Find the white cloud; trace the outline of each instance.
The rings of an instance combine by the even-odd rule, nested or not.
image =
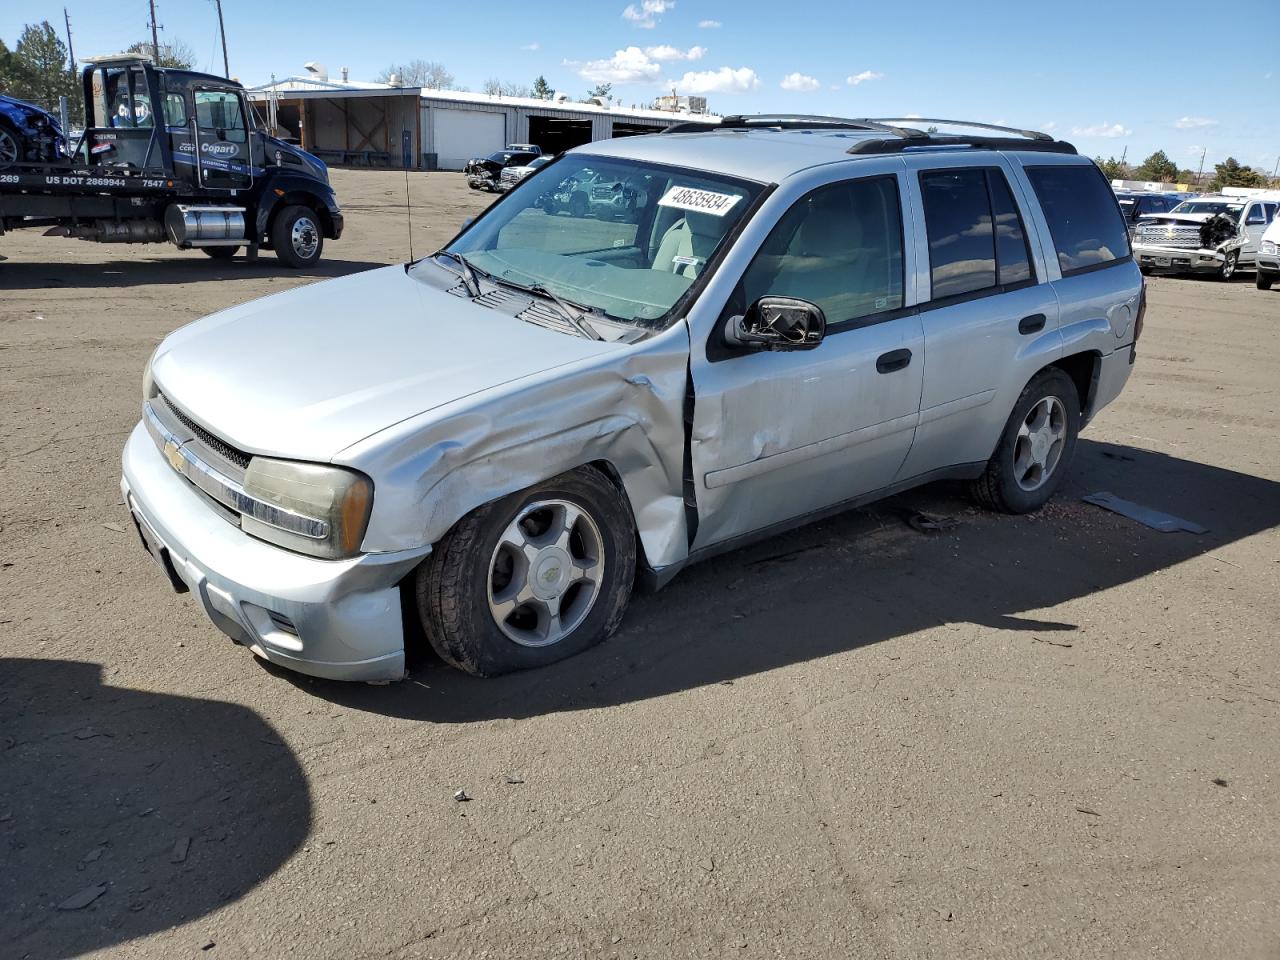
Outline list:
[[[918,113],[907,113],[903,115],[903,119],[923,119],[923,115]]]
[[[692,61],[701,59],[706,54],[706,48],[701,46],[690,47],[687,51],[668,45],[660,45],[646,48],[644,52],[652,59],[656,61],[680,61],[687,60]]]
[[[670,82],[681,94],[701,95],[719,93],[742,93],[757,89],[760,84],[758,76],[753,69],[746,67],[735,69],[726,66],[715,70],[685,73],[683,78]]]
[[[1218,125],[1218,121],[1210,118],[1185,116],[1175,122],[1176,129],[1193,129],[1209,127]]]
[[[1071,133],[1080,136],[1114,139],[1131,135],[1133,131],[1119,123],[1112,124],[1105,122],[1086,127],[1073,127]]]
[[[708,19],[702,20],[698,23],[699,28],[706,29],[715,29],[721,27],[722,25],[720,21],[712,19]]]
[[[625,49],[616,51],[612,58],[588,61],[579,67],[578,72],[583,78],[596,83],[637,83],[658,80],[661,70],[661,66],[639,47],[631,46]]]
[[[661,15],[675,6],[675,0],[642,0],[640,4],[632,3],[627,5],[622,12],[622,18],[643,29],[652,29]]]
[[[784,77],[780,84],[783,90],[798,92],[810,92],[818,89],[822,85],[816,78],[798,72],[794,72]]]
[[[870,70],[865,70],[857,74],[848,76],[846,82],[852,86],[857,86],[864,82],[876,80],[880,79],[884,77],[883,73]]]
[[[1050,133],[1054,132],[1058,126],[1055,121],[1050,121],[1042,124],[1039,128],[1041,132]]]
[[[524,45],[519,49],[526,51],[537,52],[540,48],[540,44],[535,41]]]

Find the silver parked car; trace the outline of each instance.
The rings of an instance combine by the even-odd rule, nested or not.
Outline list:
[[[797,117],[748,117],[580,147],[521,182],[434,256],[299,289],[223,311],[174,332],[158,347],[144,377],[143,418],[124,448],[122,489],[143,541],[178,591],[190,590],[218,628],[266,659],[322,678],[389,680],[404,675],[404,609],[420,619],[430,642],[449,663],[482,676],[547,664],[597,643],[618,627],[636,579],[658,588],[687,564],[766,534],[939,478],[967,479],[981,502],[1008,512],[1037,510],[1061,483],[1081,427],[1120,393],[1132,367],[1146,299],[1115,198],[1096,166],[1048,135],[1000,129],[942,137],[894,122]],[[543,195],[587,170],[644,193],[629,219],[547,212]]]

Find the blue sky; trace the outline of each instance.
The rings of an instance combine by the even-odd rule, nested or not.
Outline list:
[[[345,64],[352,79],[373,79],[387,64],[417,58],[443,62],[463,85],[477,91],[489,77],[528,85],[541,72],[554,88],[579,96],[597,81],[611,81],[621,103],[645,104],[674,84],[681,93],[703,93],[718,112],[798,111],[853,116],[918,115],[966,118],[1050,130],[1091,155],[1142,157],[1161,147],[1180,165],[1195,169],[1206,146],[1209,165],[1230,155],[1271,172],[1280,154],[1280,119],[1276,107],[1280,77],[1280,44],[1247,31],[1224,30],[1222,46],[1195,40],[1209,15],[1204,3],[1168,0],[1157,16],[1127,15],[1113,3],[971,2],[862,3],[833,0],[618,0],[456,3],[257,2],[224,0],[232,74],[248,84],[301,73],[304,61],[322,61],[334,77]],[[78,54],[113,52],[146,35],[146,0],[68,0]],[[221,68],[212,0],[158,0],[164,36],[183,40],[196,51],[199,68]],[[46,1],[6,0],[0,7],[0,34],[12,47],[23,24],[62,13]],[[1223,18],[1244,27],[1280,24],[1277,0],[1235,0]],[[1176,79],[1161,93],[1154,79]],[[1220,64],[1216,81],[1205,62]]]

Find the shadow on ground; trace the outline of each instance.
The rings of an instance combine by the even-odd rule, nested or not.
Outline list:
[[[0,290],[49,289],[93,289],[197,283],[204,281],[259,279],[270,277],[313,279],[335,278],[388,265],[384,263],[324,258],[312,269],[294,270],[284,265],[269,251],[264,251],[255,262],[241,255],[230,261],[216,261],[205,256],[175,251],[168,257],[161,256],[142,260],[100,261],[89,263],[65,263],[56,261],[56,252],[51,253],[49,262],[33,263],[12,261],[0,263]]]
[[[244,894],[282,865],[303,842],[311,823],[310,795],[301,767],[270,726],[253,711],[228,703],[150,693],[102,684],[98,665],[70,661],[0,659],[0,902],[0,954],[9,957],[73,957],[193,920]]]
[[[1075,624],[1050,621],[1031,613],[1141,578],[1280,524],[1280,483],[1156,453],[1082,439],[1068,482],[1043,513],[1028,517],[996,515],[973,509],[954,486],[930,487],[828,520],[687,569],[660,594],[636,597],[617,637],[596,649],[546,669],[489,680],[472,678],[434,662],[416,668],[407,683],[381,688],[313,680],[278,669],[278,675],[322,697],[356,709],[433,722],[456,723],[593,708],[654,697],[835,654],[940,625],[975,624],[1068,641]],[[1161,533],[1080,502],[1081,495],[1104,490],[1208,526],[1208,534]],[[923,534],[908,527],[901,517],[914,509],[958,516],[961,525],[945,533]]]

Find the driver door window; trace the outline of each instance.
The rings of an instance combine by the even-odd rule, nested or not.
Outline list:
[[[886,176],[838,183],[814,191],[796,203],[776,225],[742,278],[744,308],[763,296],[784,296],[807,300],[822,308],[829,326],[859,321],[903,306],[903,239],[900,206],[895,178]]]
[[[194,98],[198,127],[202,133],[214,133],[218,139],[234,143],[244,143],[246,139],[246,131],[239,97],[235,94],[223,91],[195,91]]]

